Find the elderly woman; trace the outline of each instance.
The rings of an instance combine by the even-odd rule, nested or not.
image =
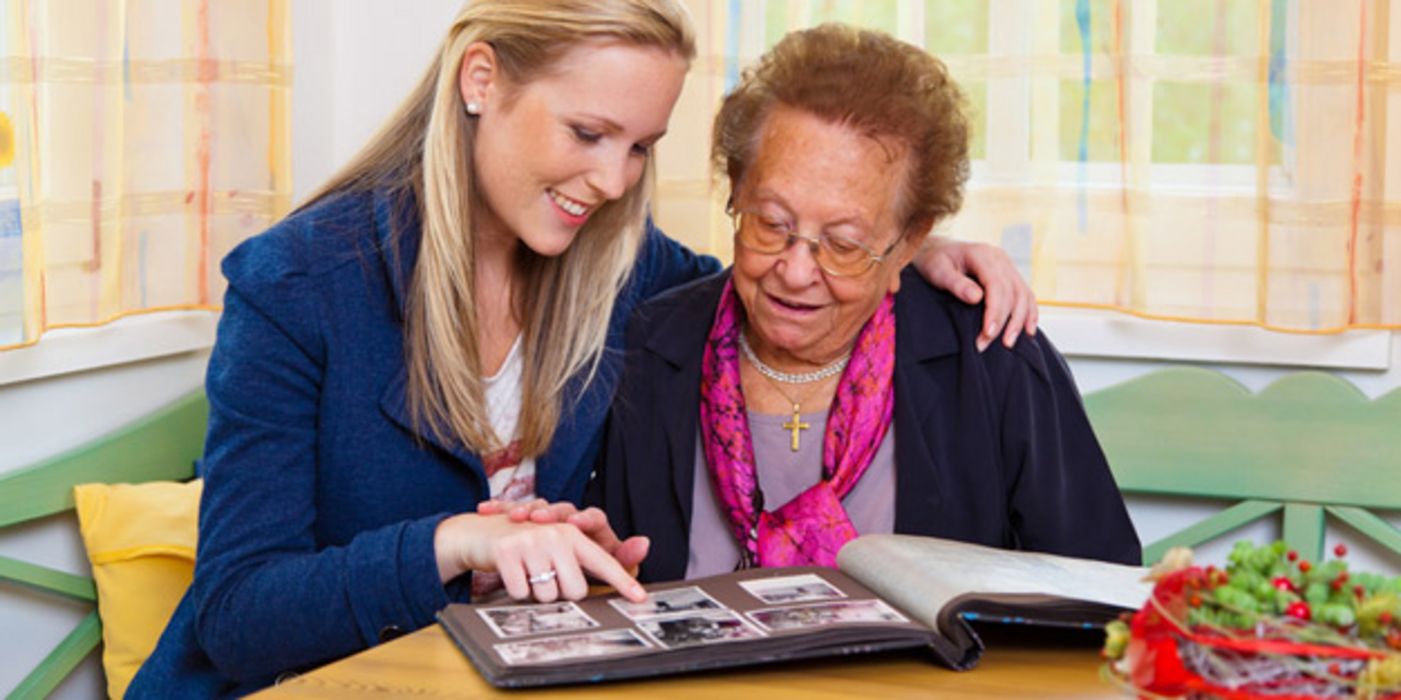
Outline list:
[[[715,123],[713,159],[729,180],[736,255],[732,269],[682,287],[639,307],[627,332],[624,372],[605,439],[604,461],[589,492],[618,536],[647,535],[652,543],[640,576],[650,581],[709,575],[742,567],[833,563],[838,548],[859,533],[899,532],[1129,563],[1140,562],[1140,545],[1064,361],[1044,335],[976,351],[981,311],[902,271],[934,224],[958,210],[968,167],[968,128],[959,91],[938,59],[883,34],[830,25],[790,34],[765,55],[726,99]]]

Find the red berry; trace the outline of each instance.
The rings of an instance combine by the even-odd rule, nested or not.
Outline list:
[[[1271,583],[1273,587],[1279,590],[1291,592],[1297,592],[1297,589],[1294,583],[1286,576],[1279,576],[1272,579]]]
[[[1340,591],[1343,589],[1345,581],[1340,578],[1332,581],[1330,585],[1333,591]]]
[[[1333,551],[1338,558],[1342,558],[1346,556],[1348,552],[1348,548],[1345,544],[1339,543],[1341,544],[1336,545]]]
[[[1298,562],[1298,566],[1299,570],[1303,573],[1308,573],[1311,568],[1311,564],[1306,560],[1302,560]]]
[[[1298,551],[1293,550],[1288,551],[1286,556],[1289,562],[1293,562],[1298,560],[1299,556]]]
[[[1378,616],[1378,621],[1383,625],[1389,625],[1394,621],[1394,617],[1391,611],[1383,611]]]
[[[1311,619],[1311,611],[1307,602],[1301,601],[1296,601],[1288,605],[1284,614],[1302,620],[1307,621]]]
[[[1359,599],[1363,598],[1365,594],[1365,588],[1360,584],[1358,584],[1353,586],[1353,591],[1356,597]]]

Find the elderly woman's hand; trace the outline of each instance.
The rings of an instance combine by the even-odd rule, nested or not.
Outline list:
[[[983,328],[977,341],[977,350],[982,351],[996,339],[1001,329],[1003,344],[1010,348],[1022,332],[1035,336],[1039,313],[1034,294],[1006,253],[1000,248],[980,243],[957,242],[931,234],[913,262],[927,280],[936,286],[947,290],[966,303],[975,304],[986,298]]]
[[[569,502],[552,503],[542,498],[535,498],[529,501],[506,501],[494,498],[478,503],[477,512],[484,515],[506,514],[513,522],[524,522],[533,521],[543,523],[564,522],[571,516],[580,512],[578,508]]]

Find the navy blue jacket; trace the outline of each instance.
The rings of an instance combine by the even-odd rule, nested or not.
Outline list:
[[[469,598],[469,576],[441,585],[433,551],[433,531],[446,516],[473,510],[489,491],[478,455],[415,430],[406,410],[402,320],[406,291],[421,235],[412,206],[396,206],[386,194],[338,195],[298,213],[237,247],[222,263],[229,284],[206,382],[211,414],[201,474],[205,480],[195,581],[127,694],[131,697],[195,697],[246,693],[271,683],[280,673],[313,667],[430,623],[444,604]],[[567,397],[561,424],[548,451],[537,460],[537,494],[551,500],[579,500],[599,448],[602,426],[615,388],[624,321],[639,302],[661,291],[720,269],[717,260],[694,255],[650,226],[637,265],[613,311],[606,354],[598,378],[580,394],[578,381]]]
[[[934,536],[1011,549],[1024,549],[1140,565],[1140,544],[1105,459],[1090,426],[1068,368],[1045,334],[1021,338],[1011,351],[996,342],[981,354],[974,347],[983,311],[932,287],[907,268],[896,300],[895,437],[896,483],[895,530],[901,533]],[[639,307],[626,332],[624,369],[606,433],[603,461],[585,499],[603,508],[620,536],[648,535],[653,543],[640,575],[647,581],[681,579],[686,569],[696,453],[702,352],[728,271],[678,288]]]

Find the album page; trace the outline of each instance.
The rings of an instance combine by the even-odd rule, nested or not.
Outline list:
[[[513,687],[646,676],[810,657],[924,646],[930,642],[932,631],[839,570],[814,568],[751,569],[711,578],[646,586],[650,595],[645,603],[632,603],[614,594],[574,602],[450,605],[438,615],[441,623],[486,679],[496,686]]]
[[[953,646],[940,649],[941,655],[953,658],[955,668],[965,668],[975,663],[982,647],[966,622],[972,620],[1077,627],[1102,625],[1124,611],[1140,609],[1153,589],[1145,568],[1032,552],[1005,550],[950,540],[903,535],[868,535],[849,542],[838,555],[838,567],[869,586],[873,592],[940,633]]]

